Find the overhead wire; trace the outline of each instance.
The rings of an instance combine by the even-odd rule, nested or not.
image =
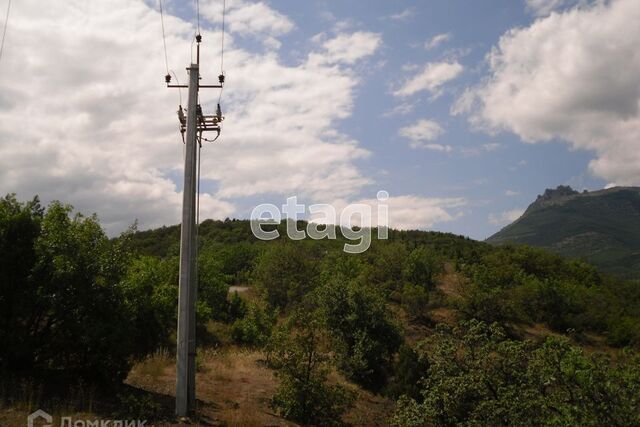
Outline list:
[[[173,70],[168,71],[175,77],[177,85],[178,85],[179,97],[180,101],[180,105],[182,105],[182,100],[181,89],[180,85],[179,80],[176,74]]]
[[[2,35],[2,40],[0,44],[0,59],[1,61],[2,57],[4,46],[9,17],[11,4],[11,0],[9,0],[7,6],[6,15],[5,13],[5,18]]]
[[[163,4],[163,0],[159,0],[159,4],[161,19],[162,35],[163,37],[164,55],[165,62],[167,74],[168,76],[170,73],[168,62],[167,48],[166,41],[165,31],[164,20]]]
[[[224,48],[225,30],[226,8],[226,0],[223,0],[222,20],[221,41],[221,50],[220,55],[221,59],[220,68],[220,74],[224,79]],[[220,104],[222,96],[224,85],[220,88],[218,104]]]
[[[197,26],[198,34],[200,34],[200,19],[199,4],[199,0],[195,0],[196,4],[196,10],[197,22]]]

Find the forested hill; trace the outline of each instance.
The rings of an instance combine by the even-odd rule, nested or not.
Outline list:
[[[566,186],[561,186],[554,190],[547,190],[532,203],[520,218],[488,239],[488,243],[499,244],[509,242],[525,244],[544,248],[556,253],[571,257],[582,258],[594,264],[604,271],[626,278],[640,278],[640,187],[616,187],[599,191],[579,193]]]
[[[417,230],[397,230],[389,229],[387,239],[391,242],[404,242],[414,247],[428,243],[454,258],[465,253],[469,256],[481,253],[490,249],[490,245],[469,238],[448,233],[434,232],[428,232]],[[258,240],[252,233],[249,221],[236,219],[216,220],[209,219],[202,222],[198,227],[199,246],[219,245],[244,243],[267,244]],[[136,232],[127,236],[130,244],[139,254],[161,257],[174,256],[179,254],[180,233],[180,225],[173,225]],[[316,246],[339,249],[346,243],[356,243],[346,239],[337,228],[335,241],[326,239],[313,241]],[[280,236],[279,241],[286,240],[286,223],[277,226]],[[305,230],[307,225],[306,221],[299,221],[296,227],[300,230]],[[263,225],[264,230],[274,229],[275,226]],[[376,233],[375,229],[371,232],[375,239]]]
[[[267,242],[254,238],[248,221],[204,221],[199,228],[197,328],[201,412],[224,425],[282,425],[284,419],[303,425],[374,425],[399,427],[433,425],[640,425],[640,285],[609,276],[584,261],[568,259],[538,248],[515,245],[496,246],[445,233],[390,230],[389,240],[372,239],[370,249],[357,255],[343,252],[347,238],[293,241],[286,238],[285,224],[277,224],[282,238]],[[44,208],[37,199],[22,203],[12,194],[0,199],[0,342],[10,344],[0,347],[0,419],[17,408],[58,407],[101,411],[108,419],[149,419],[149,424],[172,419],[175,376],[176,309],[178,302],[178,226],[107,237],[96,216],[75,215],[72,207],[55,202]],[[96,400],[79,391],[96,389]],[[241,369],[223,369],[241,359]]]

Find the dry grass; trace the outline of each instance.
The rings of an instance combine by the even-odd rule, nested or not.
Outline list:
[[[265,366],[263,352],[231,347],[222,349],[211,349],[199,352],[198,359],[202,369],[197,374],[197,386],[199,425],[252,426],[295,426],[296,424],[285,420],[273,413],[269,405],[278,385],[274,372]],[[151,356],[133,369],[127,380],[128,384],[153,392],[174,396],[175,370],[172,359],[167,359],[161,354]],[[357,391],[358,399],[354,408],[346,417],[346,421],[355,426],[384,426],[393,408],[393,402],[383,397],[374,395],[346,382],[338,373],[333,372],[330,377],[330,382],[338,382]],[[171,362],[163,370],[162,362]]]
[[[167,349],[161,349],[146,357],[143,361],[139,363],[133,368],[133,372],[138,375],[150,377],[155,380],[164,375],[165,375],[167,368],[175,364],[175,358],[171,355]]]

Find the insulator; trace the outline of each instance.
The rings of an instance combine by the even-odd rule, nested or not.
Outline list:
[[[165,76],[165,81],[168,85],[171,81],[171,76],[172,75],[168,74],[166,75]]]
[[[225,78],[224,74],[221,74],[218,76],[220,84],[223,84],[225,80]]]
[[[196,35],[196,42],[199,43],[201,42],[202,38],[201,34],[197,34],[199,35]]]

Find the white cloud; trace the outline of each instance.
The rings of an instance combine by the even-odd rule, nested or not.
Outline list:
[[[398,21],[404,21],[412,17],[413,15],[413,11],[410,7],[398,13],[390,15],[389,17],[391,20]]]
[[[453,147],[449,145],[445,145],[432,143],[422,143],[414,146],[412,147],[415,148],[423,148],[428,150],[442,152],[446,152],[448,153],[453,151]]]
[[[179,223],[182,196],[176,183],[182,180],[183,146],[177,129],[178,92],[164,87],[164,66],[159,13],[143,2],[131,0],[72,2],[53,2],[44,10],[39,0],[22,0],[12,11],[12,35],[8,34],[0,74],[0,193],[15,192],[23,199],[39,193],[45,203],[55,198],[67,202],[84,212],[97,212],[110,235],[123,230],[137,218],[141,228]],[[350,116],[361,77],[351,65],[375,52],[381,42],[378,34],[338,35],[361,47],[353,51],[337,42],[322,46],[295,65],[284,65],[274,52],[256,53],[239,48],[233,36],[261,34],[273,38],[269,43],[277,48],[278,36],[291,30],[293,24],[265,4],[229,0],[232,32],[228,34],[225,61],[227,81],[222,103],[226,118],[221,138],[214,144],[205,144],[202,151],[201,219],[238,215],[238,204],[253,196],[268,200],[294,195],[313,203],[356,199],[372,178],[363,175],[354,162],[370,154],[356,141],[334,128],[337,122]],[[186,80],[184,68],[190,61],[190,48],[194,29],[192,24],[169,14],[164,15],[170,66],[174,67],[183,84]],[[203,83],[215,82],[220,64],[216,52],[220,42],[219,28],[203,31],[204,42],[201,63]],[[428,214],[423,224],[449,220],[451,201],[431,202],[431,211],[418,202],[415,215]],[[204,111],[214,110],[217,93],[201,90]],[[408,213],[402,213],[398,224],[405,224]],[[256,10],[265,12],[265,16],[254,16]],[[28,116],[29,126],[20,126]]]
[[[281,36],[293,30],[295,26],[289,18],[275,10],[264,2],[256,2],[241,0],[227,1],[226,22],[226,27],[230,33],[245,36],[250,36],[266,40],[269,45],[273,46],[273,37]],[[203,17],[214,23],[220,23],[222,20],[222,2],[215,0],[201,1],[200,7],[200,11]]]
[[[381,35],[377,33],[359,31],[351,34],[343,33],[329,40],[325,41],[322,45],[324,51],[320,53],[312,55],[311,61],[318,64],[326,63],[331,64],[336,63],[353,64],[362,59],[375,53],[382,43]]]
[[[390,117],[398,115],[403,116],[408,114],[412,112],[415,107],[415,103],[403,102],[402,103],[394,107],[383,113],[382,117]]]
[[[579,5],[583,5],[587,4],[591,0],[526,0],[527,9],[535,15],[540,17],[542,16],[546,16],[553,12],[578,4]]]
[[[503,146],[499,143],[494,143],[496,142],[492,143],[487,143],[482,145],[483,149],[488,152],[492,152],[497,150]]]
[[[508,190],[505,191],[505,195],[508,197],[512,197],[519,196],[521,193],[518,191],[508,189]]]
[[[521,217],[525,210],[526,209],[512,209],[514,210],[505,211],[497,214],[493,213],[489,215],[489,222],[494,225],[504,225],[509,224]]]
[[[432,228],[435,224],[453,221],[464,214],[459,210],[468,203],[464,198],[433,198],[410,195],[403,196],[392,196],[384,202],[388,205],[389,227],[397,229],[427,229]],[[368,205],[372,207],[371,211],[372,215],[370,222],[373,226],[378,226],[378,205],[380,202],[376,199],[358,200],[356,203]]]
[[[483,151],[486,152],[493,152],[501,148],[503,144],[497,143],[485,143],[480,146],[464,147],[460,148],[459,150],[463,155],[468,157],[481,155]]]
[[[502,36],[498,45],[489,56],[491,76],[481,85],[468,91],[453,108],[452,113],[469,112],[472,123],[490,132],[503,131],[513,132],[527,142],[549,141],[556,138],[567,141],[573,148],[591,150],[597,156],[589,165],[591,172],[607,181],[625,185],[640,184],[640,57],[638,50],[640,39],[640,3],[636,0],[616,0],[587,7],[575,8],[560,14],[556,13],[536,21],[529,27],[511,30]]]
[[[439,93],[440,88],[446,83],[458,77],[463,71],[463,66],[457,62],[439,62],[435,63],[427,63],[421,71],[406,81],[399,89],[394,92],[394,96],[410,96],[422,91],[427,91],[435,95]]]
[[[450,33],[442,33],[434,36],[424,44],[424,48],[427,50],[431,50],[448,41],[452,38],[452,34]]]
[[[436,122],[431,120],[423,119],[409,126],[401,128],[399,131],[399,135],[411,140],[410,146],[413,148],[424,148],[441,151],[452,151],[450,146],[448,150],[443,146],[436,144],[427,144],[427,142],[437,139],[445,130]],[[435,148],[436,147],[441,147],[441,149]]]
[[[12,12],[12,28],[17,37],[8,37],[0,73],[0,193],[15,192],[25,198],[39,193],[45,201],[56,199],[71,203],[84,212],[98,212],[109,233],[121,231],[137,217],[142,228],[178,223],[180,219],[181,195],[175,183],[182,180],[182,149],[175,113],[179,93],[164,86],[164,67],[159,14],[140,1],[116,0],[108,4],[96,1],[83,3],[54,2],[44,12],[38,0],[24,0]],[[214,144],[205,144],[202,153],[202,178],[210,190],[201,195],[201,218],[222,218],[236,214],[235,198],[254,195],[297,194],[318,201],[355,197],[371,179],[363,176],[353,162],[370,154],[345,134],[335,131],[335,122],[350,116],[359,79],[352,69],[314,63],[310,58],[295,66],[283,65],[274,53],[256,54],[238,48],[229,35],[225,57],[227,84],[222,102],[226,120],[221,138]],[[170,65],[175,67],[184,84],[184,66],[190,62],[189,48],[194,30],[193,25],[167,14],[165,20]],[[219,63],[215,52],[220,43],[220,32],[203,31],[205,54],[201,56],[204,83],[215,82]],[[201,97],[205,111],[213,111],[217,93],[202,90]],[[276,35],[287,29],[278,25],[246,23],[247,28],[267,29]],[[29,127],[18,126],[29,116]],[[15,75],[29,85],[16,84]]]

